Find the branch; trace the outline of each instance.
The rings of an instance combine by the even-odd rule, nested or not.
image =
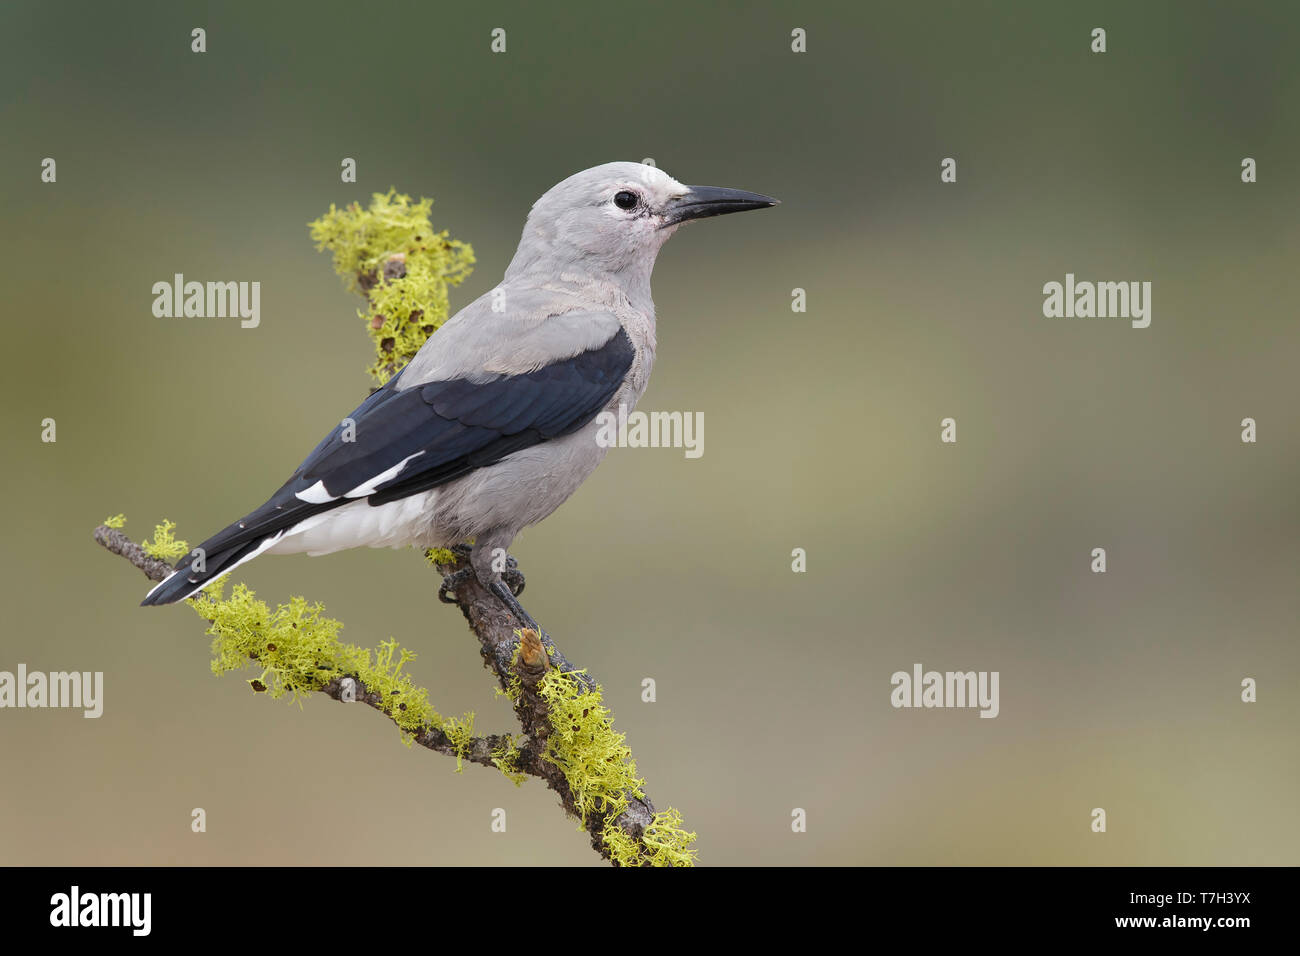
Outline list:
[[[518,676],[522,691],[515,703],[515,713],[530,743],[522,749],[519,768],[546,781],[548,787],[558,793],[567,812],[581,818],[570,782],[559,767],[543,758],[545,741],[551,730],[550,709],[539,693],[539,683],[551,667],[574,675],[576,682],[587,691],[597,690],[596,682],[573,666],[544,631],[540,636],[532,630],[517,631],[514,619],[504,605],[471,575],[455,586],[454,599],[478,640],[485,665],[494,671],[503,689],[508,691],[513,677]],[[641,843],[657,812],[648,795],[626,791],[627,808],[612,822],[632,840]],[[588,814],[583,824],[591,838],[593,848],[608,860],[612,856],[601,835],[610,814],[596,812]],[[438,570],[446,577],[468,562],[462,556],[454,563],[437,563]]]
[[[498,754],[513,746],[518,749],[511,770],[538,778],[559,795],[563,807],[573,816],[582,818],[575,788],[559,765],[548,758],[547,741],[552,732],[551,708],[541,695],[541,681],[552,668],[573,675],[576,686],[594,692],[597,686],[587,674],[578,672],[546,634],[516,630],[514,619],[500,601],[471,576],[459,583],[453,597],[480,643],[480,653],[506,693],[515,685],[514,709],[525,736],[522,740],[501,734],[473,737],[457,746],[442,728],[427,726],[413,736],[414,742],[434,752],[501,769]],[[164,561],[152,557],[122,531],[102,524],[93,531],[94,540],[109,551],[122,557],[157,583],[175,570]],[[626,803],[612,822],[633,844],[644,844],[657,813],[648,795],[629,790],[624,795]],[[368,690],[357,674],[334,678],[318,690],[339,702],[361,702],[393,719],[385,708],[391,704],[379,694]],[[619,862],[604,835],[612,810],[590,810],[582,822],[594,849],[608,861]],[[459,569],[465,559],[458,557],[455,562],[436,565],[444,577]],[[203,592],[195,600],[208,600]]]
[[[139,569],[152,581],[160,582],[172,573],[174,568],[166,562],[148,555],[143,548],[120,530],[101,524],[93,531],[94,540],[109,551],[122,557]],[[458,749],[440,728],[431,728],[415,736],[413,741],[431,750],[451,756],[458,756],[473,763],[494,767],[491,751],[510,742],[505,735],[493,735],[471,738],[470,747]],[[385,702],[379,694],[368,691],[363,681],[355,674],[331,680],[319,690],[337,702],[361,702],[389,716],[385,711]],[[201,593],[197,599],[207,600],[206,593]]]

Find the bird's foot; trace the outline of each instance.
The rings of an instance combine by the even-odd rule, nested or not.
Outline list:
[[[507,584],[514,596],[522,594],[525,588],[526,582],[524,575],[518,568],[517,561],[511,556],[506,554],[506,568],[501,574],[501,579]]]
[[[439,588],[438,597],[442,603],[457,603],[454,595],[456,588],[476,573],[469,564],[447,574]],[[500,577],[514,597],[523,593],[526,585],[526,578],[518,568],[516,559],[507,554],[505,570],[500,573]],[[448,548],[459,557],[468,560],[472,549],[467,545],[461,544]]]
[[[473,567],[466,566],[448,574],[444,577],[438,591],[438,599],[443,603],[453,604],[457,603],[454,595],[456,588],[474,575]]]

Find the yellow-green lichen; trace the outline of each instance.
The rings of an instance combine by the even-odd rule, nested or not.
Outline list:
[[[153,541],[142,541],[141,546],[145,553],[154,558],[171,562],[177,561],[189,552],[189,547],[186,541],[174,538],[173,533],[176,526],[173,522],[165,519],[155,529]]]
[[[679,811],[670,807],[665,810],[655,813],[642,838],[646,853],[642,862],[655,866],[695,866],[697,852],[692,846],[698,834],[682,827],[683,820]]]
[[[491,751],[492,762],[502,774],[515,783],[516,787],[521,786],[527,775],[518,770],[519,749],[515,744],[513,735],[506,734],[504,743]]]
[[[448,549],[442,548],[432,548],[425,551],[425,557],[430,565],[451,565],[456,563],[457,557],[455,553]]]
[[[442,729],[467,752],[473,725],[473,714],[447,721],[431,706],[426,689],[417,687],[401,668],[416,655],[393,640],[384,641],[373,651],[338,640],[341,622],[324,616],[323,607],[296,596],[273,611],[243,584],[236,584],[229,598],[223,597],[223,583],[208,586],[205,597],[190,599],[188,603],[210,624],[208,631],[213,637],[213,673],[219,675],[254,665],[263,668],[259,676],[248,683],[276,698],[291,694],[296,701],[338,678],[352,676],[370,693],[379,695],[382,709],[403,732],[404,743],[410,744],[414,736],[429,728]]]
[[[468,755],[472,746],[475,714],[469,711],[463,718],[451,718],[445,721],[443,729],[455,751],[457,759],[456,773],[461,773],[463,768],[463,758]]]
[[[643,780],[637,776],[635,761],[622,733],[613,730],[611,713],[604,704],[602,688],[588,689],[575,673],[552,669],[538,683],[538,694],[546,704],[551,728],[544,757],[562,770],[569,785],[576,808],[585,825],[588,814],[596,812],[606,815],[600,835],[613,863],[628,866],[693,866],[696,852],[691,846],[697,835],[681,828],[681,815],[672,808],[656,813],[640,840],[633,839],[616,822],[627,808],[629,796],[644,797]],[[504,693],[517,702],[521,691],[515,679]]]
[[[611,817],[606,820],[601,836],[612,862],[620,866],[690,867],[696,864],[697,851],[690,845],[696,840],[696,833],[684,830],[680,813],[672,807],[654,814],[651,824],[647,826],[640,841],[635,840],[617,825],[617,818]]]
[[[375,360],[368,372],[383,384],[413,357],[425,341],[448,317],[448,287],[457,285],[469,275],[475,260],[471,245],[448,237],[448,231],[435,231],[430,221],[431,199],[423,198],[417,203],[392,188],[386,193],[374,193],[368,209],[355,202],[341,210],[332,205],[328,213],[308,225],[319,250],[329,249],[333,254],[335,271],[344,279],[350,289],[368,295],[368,309],[359,312],[375,347]],[[404,262],[404,277],[383,281],[385,264],[396,257]]]
[[[125,526],[126,519],[124,514],[120,513],[116,515],[106,518],[103,523],[107,527],[115,529],[120,529]]]
[[[517,667],[522,651],[522,642],[515,645],[511,661],[510,677],[504,690],[500,688],[494,688],[495,694],[499,697],[507,697],[514,705],[518,703],[522,694],[522,679],[517,671]],[[514,635],[518,636],[520,631],[516,630]]]
[[[553,669],[544,675],[538,685],[538,693],[547,706],[551,732],[547,739],[546,758],[561,769],[569,783],[576,809],[583,822],[591,812],[621,811],[626,805],[628,792],[642,797],[642,781],[636,774],[636,766],[624,736],[612,728],[612,716],[603,703],[601,688],[588,691],[574,673]]]

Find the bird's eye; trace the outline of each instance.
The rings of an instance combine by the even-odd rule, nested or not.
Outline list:
[[[630,210],[636,207],[639,200],[637,195],[630,191],[624,190],[615,194],[614,199],[614,203],[621,209],[626,210]]]

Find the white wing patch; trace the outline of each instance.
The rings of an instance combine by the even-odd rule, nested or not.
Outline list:
[[[303,491],[295,493],[295,497],[304,502],[313,504],[330,502],[336,500],[337,496],[330,495],[325,488],[323,481],[319,481]]]
[[[412,459],[426,453],[422,450],[407,457],[397,464],[371,479],[367,482],[354,488],[346,493],[344,497],[351,498],[365,497],[375,493],[377,486],[394,478],[401,472]]]
[[[366,497],[376,492],[378,486],[396,477],[412,459],[426,453],[422,450],[409,456],[390,468],[345,493],[342,497],[351,498]],[[308,488],[295,493],[295,497],[306,503],[315,504],[327,503],[338,500],[339,496],[329,494],[322,479]]]

